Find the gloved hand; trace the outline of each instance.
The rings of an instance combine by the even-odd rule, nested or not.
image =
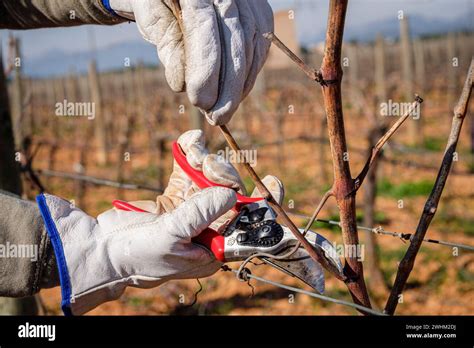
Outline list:
[[[146,288],[154,287],[172,279],[184,279],[206,277],[217,271],[220,266],[207,249],[191,242],[192,238],[196,236],[213,221],[233,207],[236,200],[234,191],[226,188],[210,188],[196,194],[171,213],[161,215],[123,211],[111,209],[94,219],[61,198],[45,194],[38,196],[37,200],[55,252],[62,290],[62,307],[65,314],[83,314],[104,302],[116,299],[121,296],[127,286]]]
[[[215,183],[221,185],[231,188],[240,193],[246,195],[246,189],[237,171],[232,164],[216,154],[210,154],[206,148],[204,135],[201,130],[191,130],[182,134],[178,139],[178,143],[183,151],[186,155],[188,162],[194,169],[202,171],[206,178]],[[157,214],[162,214],[173,210],[194,194],[200,190],[191,180],[178,164],[174,161],[173,169],[167,187],[162,195],[157,197],[156,202],[152,201],[134,201],[129,203],[143,210]],[[284,195],[284,189],[283,185],[278,178],[268,175],[262,181],[266,187],[270,190],[275,199],[281,203]],[[229,211],[210,225],[213,229],[218,230],[229,220],[234,216],[234,211]],[[252,193],[251,197],[262,197],[256,188]]]
[[[267,58],[270,42],[261,35],[273,31],[273,14],[267,0],[180,0],[182,11],[182,32],[176,18],[171,10],[171,0],[102,0],[107,8],[118,15],[136,21],[139,31],[146,40],[157,46],[159,57],[166,70],[166,78],[173,91],[178,92],[186,90],[191,103],[204,111],[209,122],[213,125],[223,125],[229,121],[243,99],[248,95],[254,84],[257,76]]]
[[[191,130],[182,134],[178,139],[178,143],[183,151],[186,155],[189,163],[193,168],[203,172],[206,177],[213,182],[228,187],[245,194],[245,188],[236,169],[231,164],[215,154],[210,154],[205,146],[205,139],[202,130]],[[194,194],[200,190],[191,180],[174,160],[173,169],[168,184],[163,194],[157,197],[156,202],[150,201],[135,201],[130,203],[144,210],[157,214],[162,214],[173,210]]]
[[[94,219],[61,198],[46,194],[38,196],[37,200],[56,255],[62,290],[62,306],[65,314],[83,314],[104,302],[116,299],[121,295],[127,286],[146,288],[154,287],[173,279],[186,279],[206,277],[216,272],[222,266],[207,249],[190,241],[213,222],[215,230],[229,218],[229,211],[236,203],[235,190],[217,187],[200,191],[176,164],[164,194],[158,197],[156,202],[151,201],[131,202],[151,213],[141,213],[111,209]],[[209,155],[205,148],[202,132],[198,130],[184,133],[178,140],[191,165],[196,168],[201,168],[208,179],[243,191],[243,185],[233,166],[214,155]],[[268,176],[263,180],[277,199],[283,195],[283,187],[276,178]]]

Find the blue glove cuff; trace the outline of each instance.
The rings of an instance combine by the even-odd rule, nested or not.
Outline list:
[[[110,0],[101,0],[102,3],[105,8],[105,9],[115,16],[120,17],[111,7],[110,4]]]
[[[72,316],[71,305],[71,284],[61,239],[53,219],[52,218],[44,195],[40,193],[36,198],[39,208],[41,214],[55,254],[57,263],[61,287],[62,299],[61,305],[63,312],[66,316]]]

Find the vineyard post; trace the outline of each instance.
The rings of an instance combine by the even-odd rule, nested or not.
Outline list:
[[[447,65],[446,63],[447,86],[447,96],[448,101],[447,105],[450,110],[453,106],[456,90],[457,80],[457,76],[458,64],[455,62],[460,58],[457,57],[456,42],[456,38],[454,33],[449,33],[446,40],[446,57]]]
[[[425,60],[426,62],[425,51],[425,44],[422,39],[418,38],[419,39],[414,40],[413,46],[414,50],[415,68],[415,73],[416,83],[415,85],[419,94],[424,94],[424,88],[426,84],[426,67]]]
[[[326,168],[325,164],[327,163],[326,157],[327,137],[326,129],[327,127],[327,120],[324,114],[321,118],[316,121],[316,124],[319,129],[319,135],[318,135],[320,139],[318,149],[319,155],[318,159],[320,164],[320,178],[322,183],[327,184],[330,179],[328,174]]]
[[[413,53],[410,30],[409,21],[407,16],[404,13],[403,16],[400,20],[400,43],[402,70],[402,77],[403,81],[402,85],[405,102],[411,100],[414,94],[414,90],[413,79],[414,75],[413,58]],[[413,145],[420,143],[422,135],[421,130],[421,119],[419,119],[414,122],[410,122],[408,125],[409,142]]]
[[[53,171],[56,167],[56,157],[59,146],[60,139],[59,118],[54,118],[51,123],[51,127],[53,138],[48,156],[48,169]],[[61,78],[57,78],[52,81],[52,86],[54,94],[54,100],[61,103],[66,98],[65,91],[65,87]]]
[[[360,87],[358,83],[360,74],[359,71],[359,48],[357,43],[345,43],[344,51],[347,52],[341,52],[347,54],[348,62],[349,60],[348,67],[348,73],[350,93],[351,95],[355,95]]]
[[[372,117],[368,117],[368,121],[371,125],[367,133],[367,157],[370,157],[372,149],[376,146],[378,139],[382,137],[388,126],[388,118],[381,120],[375,116],[382,105],[387,99],[386,63],[385,40],[383,36],[379,33],[376,38],[373,52],[375,76],[375,90],[374,107],[371,111]],[[364,239],[366,246],[368,281],[369,288],[377,295],[383,295],[384,299],[388,294],[388,292],[381,269],[376,236],[372,232],[364,233]],[[375,163],[368,173],[363,199],[364,223],[367,226],[374,226],[376,222],[375,216],[376,212],[377,184],[377,180],[378,174],[381,170],[382,163]],[[372,100],[367,100],[362,107],[361,112],[367,111],[367,103],[372,103]]]
[[[84,175],[86,171],[87,159],[87,150],[88,152],[87,144],[90,137],[87,134],[88,125],[82,127],[78,125],[74,128],[75,137],[79,142],[77,154],[77,159],[74,164],[73,171],[80,175]],[[77,73],[73,70],[70,70],[65,82],[66,84],[66,96],[69,101],[78,102],[81,100],[81,94],[78,77]],[[74,184],[74,199],[77,206],[83,207],[85,203],[84,199],[85,197],[86,184],[81,181],[76,181]]]
[[[13,60],[12,64],[13,80],[12,78],[11,109],[11,114],[13,122],[13,126],[16,149],[22,149],[23,141],[24,137],[30,135],[29,130],[27,126],[27,122],[24,122],[24,115],[23,104],[24,92],[22,80],[22,59],[20,49],[20,39],[11,35],[9,43]]]
[[[283,109],[282,111],[278,110],[275,114],[274,123],[274,127],[276,139],[284,139],[284,128],[285,118],[287,115],[287,110]],[[280,141],[277,146],[277,163],[279,173],[284,174],[286,166],[285,159],[285,148],[284,141]]]
[[[384,299],[388,294],[387,288],[380,265],[380,259],[378,249],[378,244],[374,233],[366,231],[364,234],[364,239],[366,246],[366,262],[369,279],[368,280],[369,287],[374,294],[383,295]],[[376,222],[376,211],[377,187],[377,178],[381,163],[376,162],[367,175],[367,180],[364,188],[363,207],[363,222],[365,226],[375,226]],[[368,151],[367,156],[370,156],[372,150],[375,146],[378,139],[383,135],[384,127],[379,121],[368,131],[367,137],[368,143]]]
[[[95,104],[96,116],[94,120],[95,124],[95,135],[98,141],[97,146],[98,144],[97,155],[97,160],[100,165],[106,165],[108,161],[108,149],[106,129],[106,125],[105,114],[103,109],[102,92],[101,94],[100,83],[96,63],[95,61],[91,61],[89,65],[88,74],[90,93],[91,97],[91,101]]]
[[[136,117],[133,105],[137,105],[138,101],[138,89],[136,88],[131,89],[127,87],[130,82],[134,80],[134,72],[131,67],[126,68],[121,77],[120,82],[122,86],[121,90],[122,92],[122,99],[126,101],[126,106],[123,112],[120,116],[118,124],[118,148],[117,157],[116,180],[121,183],[123,182],[126,176],[126,162],[130,161],[131,157],[131,150],[134,126],[136,122]],[[124,192],[122,188],[117,188],[117,195],[120,199],[124,199]]]
[[[374,51],[374,61],[376,94],[377,100],[376,99],[377,105],[387,100],[386,64],[385,51],[385,41],[384,37],[380,34],[378,34],[376,39]]]

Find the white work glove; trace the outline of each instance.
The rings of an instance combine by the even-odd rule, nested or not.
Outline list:
[[[176,18],[171,10],[171,0],[102,0],[106,6],[120,16],[136,21],[139,31],[146,40],[157,46],[158,55],[166,70],[166,78],[173,91],[178,92],[186,90],[190,101],[204,112],[211,125],[222,125],[228,123],[241,102],[249,93],[255,82],[257,75],[263,66],[268,54],[270,42],[261,35],[273,31],[273,14],[267,0],[179,0],[182,10],[182,33]]]
[[[192,243],[191,239],[195,237],[213,221],[232,208],[236,201],[235,192],[229,188],[215,187],[198,192],[172,212],[161,215],[150,213],[134,212],[111,209],[95,218],[91,217],[61,198],[46,194],[38,196],[37,200],[55,252],[62,290],[62,307],[65,314],[82,314],[105,302],[119,298],[127,286],[146,288],[154,287],[172,279],[186,279],[206,277],[216,272],[221,265],[206,248]]]
[[[190,165],[195,169],[203,172],[204,176],[212,182],[231,188],[245,195],[246,191],[245,187],[237,171],[231,163],[225,159],[215,154],[210,154],[205,146],[205,139],[202,130],[191,130],[182,134],[178,139],[178,143],[185,154]],[[152,201],[134,201],[129,203],[143,210],[157,214],[162,214],[173,210],[194,194],[200,190],[191,180],[178,164],[174,160],[173,169],[167,187],[162,195],[157,197],[156,202]],[[284,195],[284,189],[283,185],[278,178],[268,175],[262,181],[272,194],[277,201],[281,203]],[[211,224],[210,227],[216,230],[220,230],[225,223],[232,219],[235,213],[233,211],[229,211]],[[256,188],[251,195],[253,197],[262,197]]]
[[[185,154],[190,165],[195,169],[203,172],[204,176],[212,182],[228,187],[245,194],[245,188],[238,173],[231,163],[220,157],[215,154],[210,154],[205,146],[205,139],[202,130],[191,130],[182,134],[178,139],[178,143]],[[163,194],[157,197],[156,202],[150,201],[136,201],[130,203],[144,210],[158,214],[160,214],[172,211],[187,199],[200,190],[191,180],[178,164],[174,160],[173,169],[168,184]]]
[[[123,211],[113,208],[100,215],[95,219],[61,198],[46,194],[38,196],[37,201],[56,255],[62,290],[62,309],[67,314],[82,314],[107,301],[118,299],[127,286],[146,288],[154,287],[173,279],[190,279],[206,277],[216,272],[222,265],[207,249],[190,241],[208,226],[218,229],[233,216],[232,208],[236,203],[235,190],[245,192],[240,177],[232,165],[207,151],[202,131],[196,130],[184,133],[178,140],[190,163],[195,169],[200,169],[209,180],[235,189],[216,187],[200,191],[175,162],[168,186],[163,194],[155,201],[139,201],[130,203],[151,213]],[[276,177],[268,176],[263,181],[278,201],[283,197],[283,186]],[[253,196],[259,196],[258,191],[254,190]]]

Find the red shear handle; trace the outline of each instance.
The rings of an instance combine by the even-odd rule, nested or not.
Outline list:
[[[206,228],[196,237],[192,239],[192,242],[199,244],[205,247],[210,250],[218,261],[225,262],[224,247],[224,237],[215,231],[210,228]],[[116,209],[127,211],[142,212],[146,213],[148,212],[130,204],[126,202],[118,200],[114,200],[113,205]]]
[[[219,184],[213,182],[206,178],[202,172],[191,167],[187,160],[186,156],[177,142],[175,141],[172,146],[172,151],[174,158],[178,164],[188,176],[199,188],[204,189],[204,188],[217,186],[222,187],[226,186]],[[237,203],[235,207],[238,211],[244,205],[255,202],[263,200],[263,198],[261,197],[254,198],[245,196],[237,193]]]
[[[207,228],[201,232],[198,236],[192,239],[192,242],[199,244],[205,247],[211,251],[214,255],[216,259],[222,262],[226,262],[224,250],[225,246],[225,241],[224,237],[214,230],[210,228]]]

